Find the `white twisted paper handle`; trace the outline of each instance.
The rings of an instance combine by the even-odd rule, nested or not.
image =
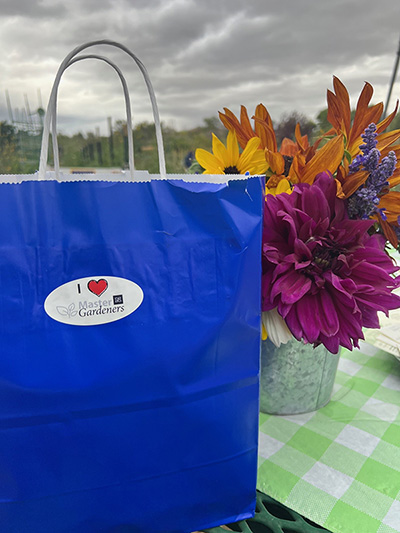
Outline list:
[[[81,51],[93,46],[102,45],[108,45],[116,47],[124,51],[134,60],[141,71],[145,81],[149,94],[152,106],[155,125],[159,162],[159,170],[162,179],[166,179],[166,172],[165,159],[160,119],[156,100],[154,92],[149,76],[145,67],[136,55],[131,52],[127,47],[117,42],[109,40],[99,40],[86,43],[77,47],[67,55],[59,67],[52,89],[45,117],[41,149],[39,169],[38,175],[39,179],[45,179],[46,168],[47,164],[50,124],[56,125],[54,118],[56,115],[56,103],[59,83],[63,73],[74,61],[73,60]],[[58,150],[54,150],[56,178],[59,179],[59,167],[58,146],[56,136],[56,130],[52,131],[53,139],[53,146]],[[133,177],[133,159],[130,168],[131,174]],[[78,56],[77,60],[81,57],[86,59],[86,56]],[[124,89],[125,94],[125,86],[121,79]],[[96,56],[103,60],[102,56]],[[117,66],[112,64],[113,68]]]
[[[96,54],[77,56],[66,65],[65,70],[75,63],[85,59],[95,59],[103,61],[110,65],[117,73],[122,84],[124,94],[126,110],[127,122],[128,148],[128,159],[131,178],[133,181],[134,177],[134,151],[133,142],[132,121],[131,106],[128,85],[127,87],[126,79],[117,65],[107,58]],[[51,128],[53,148],[54,167],[55,169],[56,178],[59,179],[60,168],[59,159],[59,155],[57,135],[57,101],[58,87],[57,85],[50,111],[51,115]],[[48,137],[49,133],[45,125],[42,135]]]

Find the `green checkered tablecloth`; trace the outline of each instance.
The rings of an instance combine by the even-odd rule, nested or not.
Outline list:
[[[350,351],[342,350],[332,401],[326,406],[318,411],[301,415],[281,416],[260,415],[258,489],[318,524],[335,533],[395,533],[400,531],[400,363],[391,355],[362,342],[361,350]]]

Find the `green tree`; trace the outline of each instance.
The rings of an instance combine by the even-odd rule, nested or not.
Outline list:
[[[392,131],[398,129],[400,129],[400,113],[398,113],[395,117],[391,123],[388,128],[388,131]],[[397,144],[400,143],[400,141],[397,141]]]
[[[318,113],[318,114],[316,118],[317,124],[316,123],[317,128],[317,132],[320,136],[330,130],[332,127],[327,118],[328,110],[327,108],[322,110]]]
[[[282,141],[285,137],[295,141],[295,132],[296,124],[299,123],[300,125],[302,135],[307,135],[311,137],[314,131],[316,124],[310,119],[304,115],[294,111],[290,113],[283,115],[281,119],[274,128],[277,140],[278,146],[280,145]]]
[[[328,109],[326,108],[325,108],[318,113],[316,120],[316,135],[318,136],[322,135],[328,131],[332,128],[332,126],[329,122],[327,117],[328,113]],[[353,121],[355,113],[355,110],[351,110],[351,121]]]
[[[21,172],[22,164],[18,152],[18,141],[16,132],[14,127],[6,122],[0,122],[0,174],[13,174]]]

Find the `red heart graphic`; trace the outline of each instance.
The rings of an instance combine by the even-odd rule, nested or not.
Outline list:
[[[93,280],[89,281],[87,286],[88,286],[89,291],[93,293],[98,296],[102,294],[107,290],[108,286],[108,282],[104,279],[97,280],[99,281]]]

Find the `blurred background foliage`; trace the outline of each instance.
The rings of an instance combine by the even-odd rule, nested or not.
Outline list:
[[[128,148],[126,122],[116,121],[109,136],[101,136],[91,132],[75,134],[71,136],[58,134],[61,166],[71,170],[87,168],[127,168]],[[186,131],[178,131],[168,126],[163,126],[163,132],[167,169],[168,173],[186,173],[193,162],[196,148],[202,148],[211,151],[212,133],[216,134],[224,142],[227,132],[217,117],[205,118],[202,126]],[[17,127],[6,122],[0,122],[0,174],[33,173],[38,169],[41,138],[41,133],[21,130]],[[278,144],[286,137],[293,139],[296,123],[300,123],[302,135],[308,134],[310,142],[331,128],[327,120],[327,110],[323,109],[314,121],[294,111],[284,116],[274,123]],[[140,170],[147,170],[151,173],[158,173],[158,161],[154,125],[145,122],[134,126],[135,167]],[[390,129],[400,129],[400,114],[392,122]],[[52,165],[51,148],[48,164]]]

